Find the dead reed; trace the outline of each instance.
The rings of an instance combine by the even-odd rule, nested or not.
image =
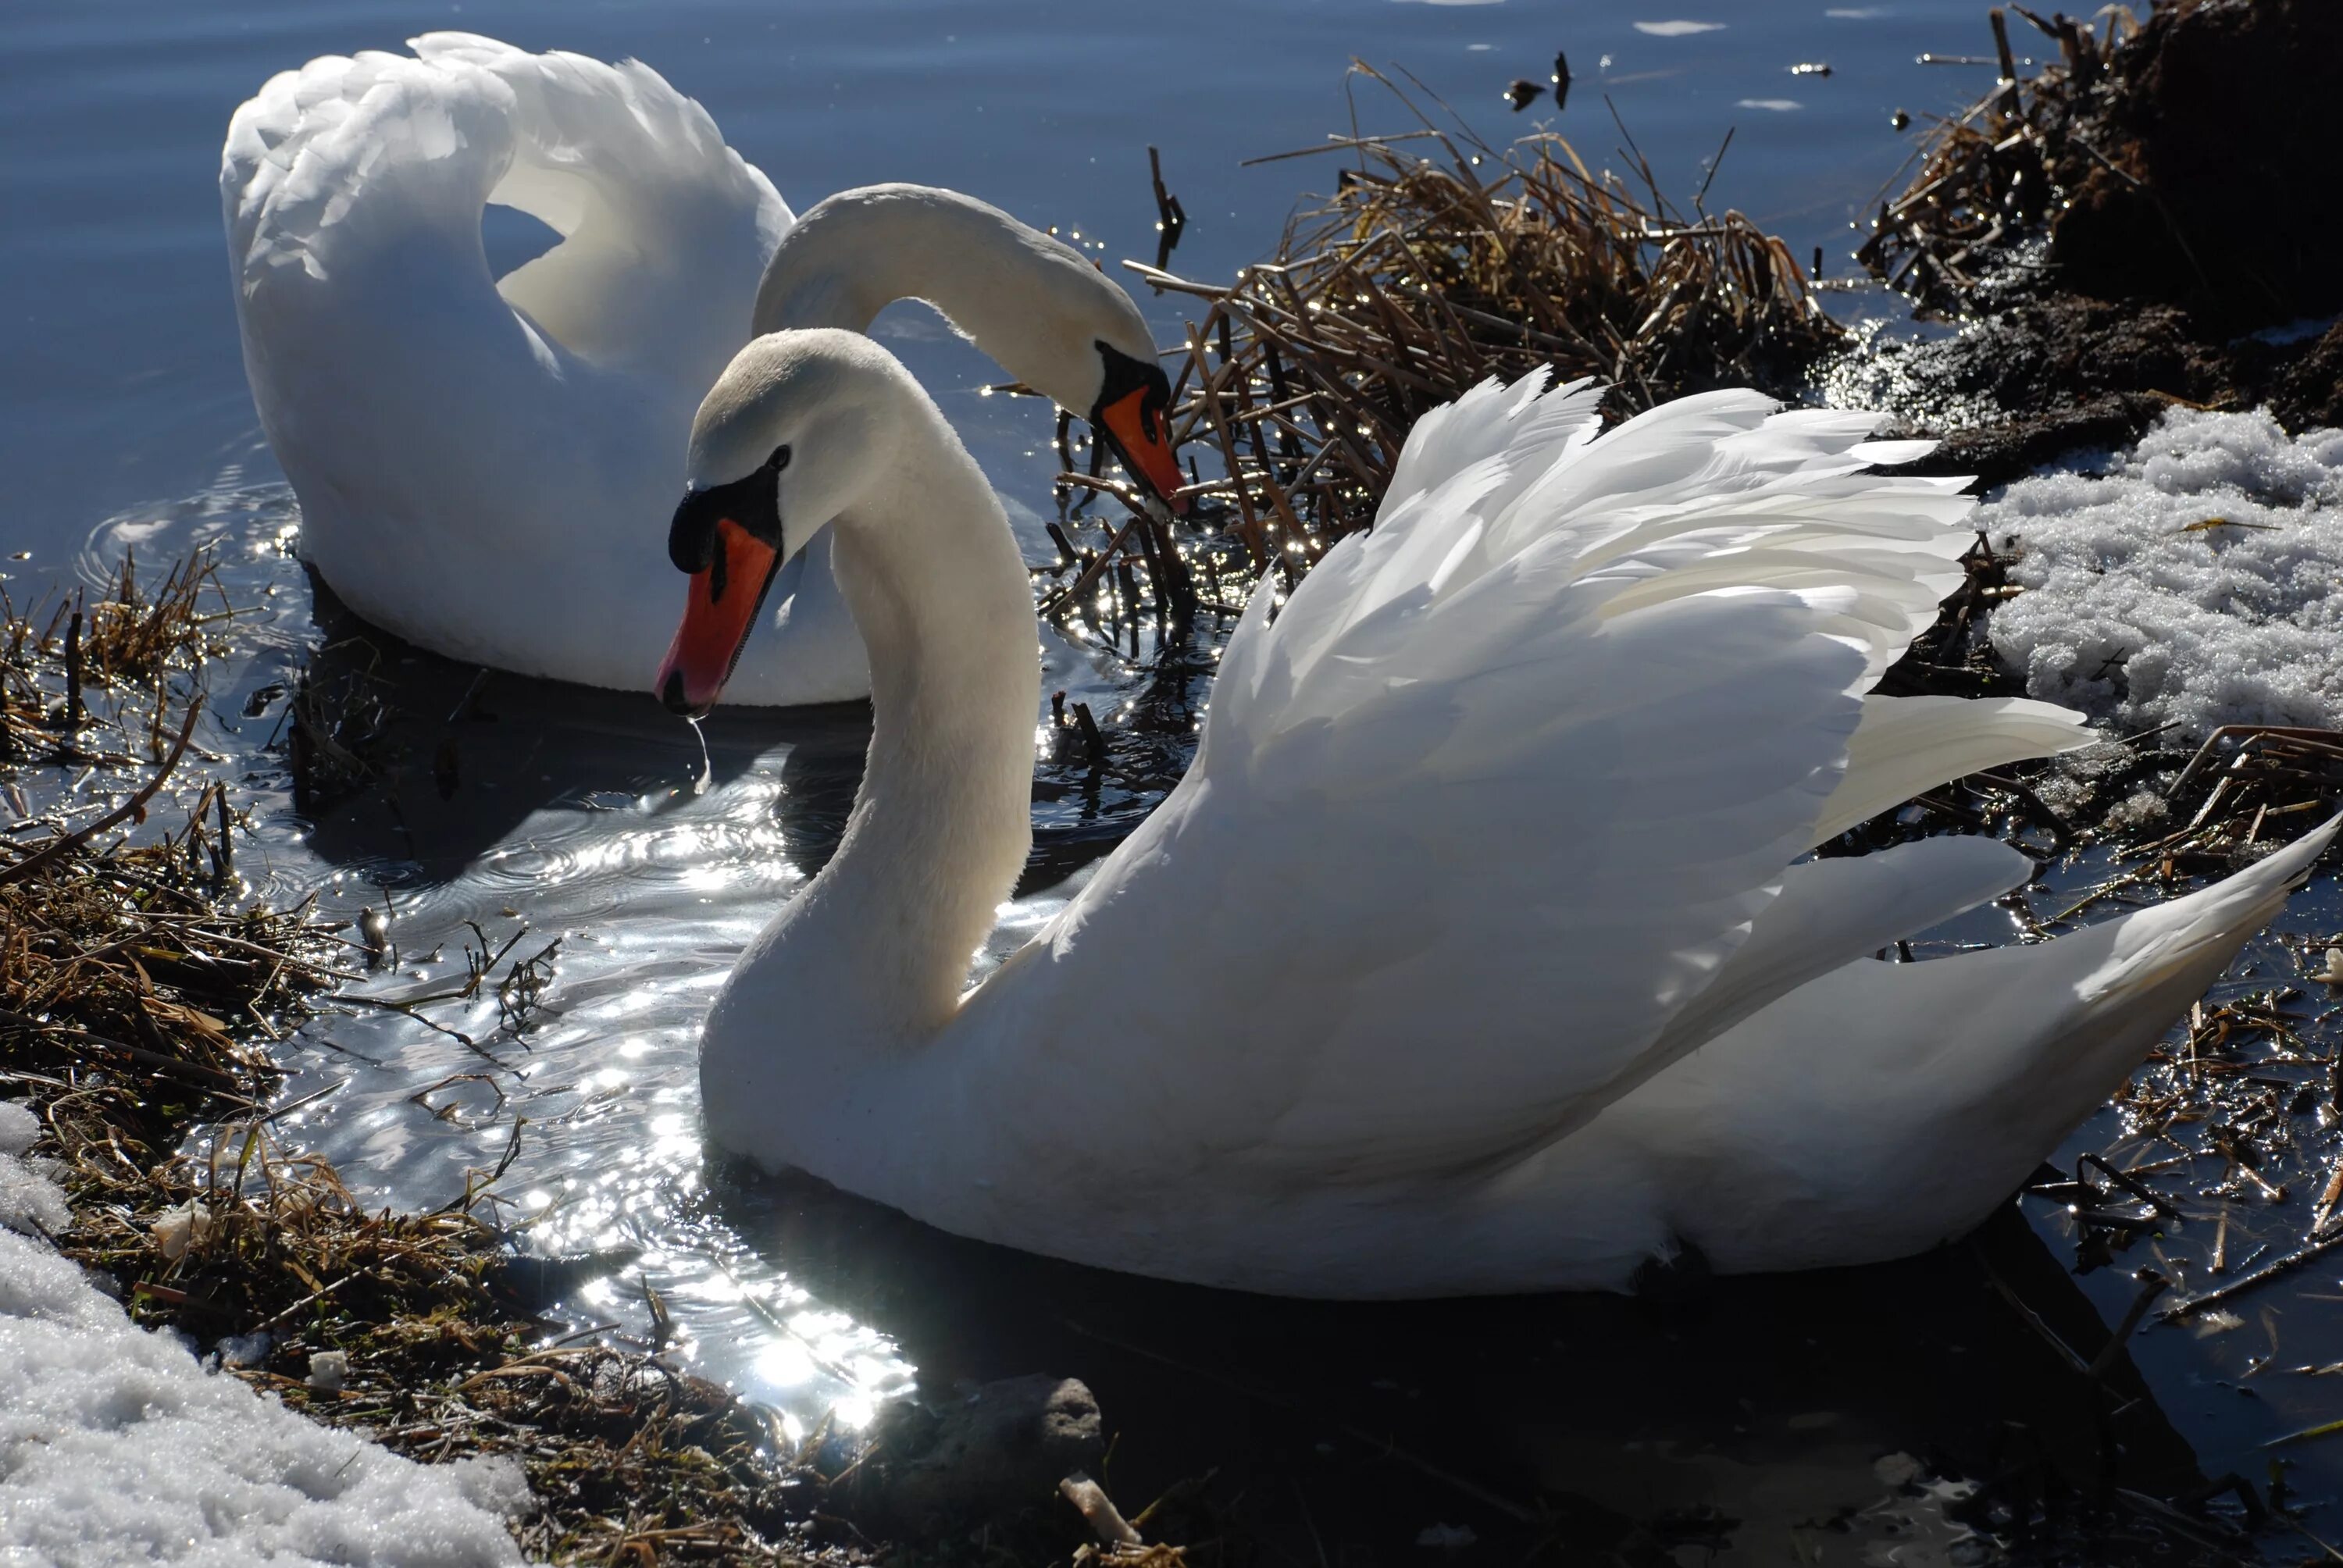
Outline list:
[[[204,612],[198,600],[216,584],[203,556],[174,567],[151,596],[141,592],[129,558],[102,597],[59,598],[41,628],[9,607],[0,650],[0,698],[10,743],[0,754],[0,788],[15,818],[0,835],[0,1071],[35,1086],[103,1099],[138,1147],[157,1155],[193,1117],[253,1106],[276,1082],[275,1069],[246,1042],[302,1015],[307,998],[330,982],[324,931],[307,905],[288,912],[237,903],[234,839],[239,825],[224,785],[207,782],[194,794],[182,826],[131,841],[116,830],[143,824],[188,751],[202,703],[191,682],[211,647],[211,625],[232,611]],[[22,786],[32,768],[58,766],[144,776],[120,802],[106,808],[64,790],[36,814]],[[144,766],[128,751],[142,739],[154,762]],[[102,712],[88,699],[100,691],[109,696]]]
[[[34,604],[21,613],[0,587],[0,761],[45,761],[124,768],[133,760],[126,752],[97,748],[89,734],[92,693],[106,693],[113,709],[100,728],[126,739],[144,739],[147,760],[160,761],[167,736],[163,686],[173,674],[193,672],[214,649],[212,627],[233,616],[208,555],[201,552],[169,568],[161,586],[142,593],[131,552],[126,551],[119,574],[96,599],[82,591]],[[147,719],[142,727],[117,722],[132,700],[144,700]],[[201,604],[208,589],[218,608],[208,611]]]
[[[2139,27],[2131,12],[2117,5],[2106,7],[2103,32],[2058,13],[2046,20],[2022,6],[2007,7],[2057,45],[2061,58],[2031,79],[2020,80],[2004,7],[1987,13],[1996,48],[1997,78],[1994,88],[1956,118],[1936,117],[1906,166],[1918,168],[1901,195],[1884,202],[1855,258],[1871,273],[1933,310],[1964,307],[1986,266],[2006,246],[2036,230],[2052,212],[2064,164],[2088,150],[2070,145],[2069,126],[2080,94],[2106,77],[2114,51]]]
[[[2320,825],[2343,799],[2343,730],[2242,723],[2216,729],[2161,791],[2171,820],[2189,813],[2170,833],[2129,843],[2122,852],[2128,858],[2166,862],[2177,869],[2223,869]]]
[[[166,1084],[175,1092],[163,1100],[189,1116],[254,1104],[277,1080],[267,1059],[244,1043],[255,1035],[275,1035],[332,976],[320,956],[326,935],[308,906],[281,913],[256,902],[240,910],[233,902],[233,815],[220,786],[202,790],[181,829],[137,845],[95,844],[96,821],[19,849],[0,869],[0,1072],[85,1091],[95,1082],[116,1086],[121,1111],[148,1141],[182,1125],[185,1117],[156,1119],[153,1099]]]
[[[1688,216],[1667,199],[1629,136],[1620,155],[1631,175],[1594,174],[1565,140],[1546,134],[1497,149],[1462,126],[1436,126],[1403,89],[1363,64],[1352,68],[1390,91],[1418,127],[1392,136],[1342,136],[1283,158],[1332,153],[1348,159],[1331,200],[1291,220],[1272,258],[1215,286],[1131,264],[1152,286],[1202,300],[1175,373],[1174,439],[1209,443],[1222,476],[1196,488],[1234,508],[1237,531],[1256,569],[1277,558],[1293,567],[1372,518],[1407,433],[1418,417],[1481,381],[1546,369],[1561,380],[1594,375],[1611,383],[1609,411],[1623,416],[1684,394],[1726,384],[1791,387],[1815,357],[1841,340],[1786,246],[1736,212],[1708,213],[1704,186]]]
[[[2029,1192],[2065,1204],[2074,1224],[2077,1264],[2081,1271],[2115,1265],[2120,1254],[2149,1242],[2155,1265],[2136,1271],[2140,1289],[2118,1338],[2127,1337],[2153,1307],[2165,1321],[2197,1318],[2239,1301],[2269,1282],[2343,1245],[2343,1161],[2328,1130],[2343,1100],[2343,1070],[2328,1024],[2335,1013],[2318,999],[2324,954],[2318,939],[2296,943],[2304,983],[2276,983],[2223,1000],[2208,998],[2192,1006],[2184,1029],[2158,1047],[2112,1101],[2122,1116],[2122,1131],[2102,1153],[2082,1155],[2071,1178],[2060,1172],[2029,1185]],[[2077,910],[2109,899],[2167,896],[2145,890],[2128,894],[2137,877],[2103,888]]]

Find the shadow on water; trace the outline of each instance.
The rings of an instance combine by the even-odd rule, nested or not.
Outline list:
[[[312,577],[322,640],[305,671],[318,730],[331,730],[363,701],[377,707],[337,739],[364,765],[364,772],[335,778],[330,767],[297,766],[297,804],[312,825],[311,848],[328,863],[395,882],[447,883],[518,835],[532,816],[550,809],[588,811],[688,801],[703,769],[699,739],[705,739],[709,789],[738,782],[770,750],[786,747],[779,811],[792,859],[809,873],[826,859],[845,823],[870,728],[867,704],[794,709],[719,709],[702,723],[699,739],[649,692],[618,692],[483,669],[424,652],[358,619]],[[314,760],[328,744],[317,740],[308,749]]]
[[[2087,1376],[2049,1339],[2095,1359],[2109,1337],[2097,1312],[2013,1207],[2005,1206],[1973,1241],[1896,1264],[1859,1270],[1728,1280],[1680,1279],[1638,1298],[1580,1295],[1413,1303],[1299,1302],[1138,1280],[959,1240],[804,1179],[763,1182],[729,1170],[709,1194],[718,1216],[821,1299],[884,1331],[917,1366],[930,1398],[959,1385],[1040,1372],[1083,1379],[1099,1399],[1111,1448],[1104,1482],[1127,1513],[1169,1494],[1158,1528],[1220,1537],[1238,1559],[1333,1563],[1390,1559],[1396,1545],[1488,1543],[1491,1561],[1774,1563],[2175,1562],[2206,1543],[2155,1516],[2149,1498],[2196,1497],[2209,1490],[2194,1454],[2120,1349]]]
[[[808,877],[826,864],[846,829],[870,739],[870,710],[863,701],[795,709],[719,708],[701,722],[698,738],[649,693],[618,692],[484,669],[418,649],[358,618],[312,575],[321,640],[306,665],[307,693],[294,701],[325,741],[291,738],[297,808],[311,825],[310,847],[329,864],[390,885],[447,883],[516,839],[537,813],[647,808],[653,816],[688,801],[704,769],[709,791],[719,791],[775,758],[780,788],[772,808],[789,863]],[[1092,766],[1070,730],[1036,773],[1034,847],[1015,897],[1051,887],[1107,853],[1135,827],[1184,767],[1192,741],[1192,700],[1182,680],[1173,699],[1151,694],[1142,699],[1154,724],[1125,722],[1114,732],[1115,757]],[[321,756],[338,747],[362,766],[337,769]]]

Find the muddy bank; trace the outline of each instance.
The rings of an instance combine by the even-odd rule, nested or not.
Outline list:
[[[2343,424],[2343,326],[2279,342],[2252,337],[2207,342],[2188,313],[2168,303],[2105,301],[2072,293],[2047,292],[2009,303],[1965,324],[1957,336],[1932,341],[1883,341],[1873,347],[1864,375],[1873,393],[1898,414],[1894,434],[1939,436],[1944,445],[1919,467],[1927,472],[1975,474],[1989,485],[2017,478],[2071,451],[2117,447],[2135,439],[2161,415],[2176,406],[2240,410],[2268,406],[2289,432]]]
[[[2038,24],[2061,57],[2032,79],[2006,79],[1966,115],[1927,132],[1911,183],[1881,210],[1858,256],[1875,274],[1913,295],[1926,314],[1961,324],[1951,338],[1882,350],[1879,389],[1911,430],[1946,437],[1935,465],[1999,482],[2072,449],[2125,442],[2174,405],[2243,409],[2268,405],[2290,431],[2343,421],[2343,271],[2331,265],[2343,232],[2343,211],[2327,199],[2332,137],[2324,126],[2343,45],[2343,10],[2311,0],[2185,0],[2158,6],[2136,28],[2111,15],[2100,33],[2058,17]],[[2002,58],[2032,17],[2016,8],[1992,14]]]

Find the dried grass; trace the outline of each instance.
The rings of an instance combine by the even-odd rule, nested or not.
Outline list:
[[[518,1532],[531,1554],[557,1562],[659,1563],[790,1561],[820,1477],[769,1452],[773,1432],[727,1390],[634,1350],[559,1343],[504,1282],[510,1254],[497,1231],[469,1210],[495,1175],[484,1171],[461,1198],[429,1214],[367,1212],[323,1159],[287,1148],[260,1111],[217,1128],[198,1150],[145,1170],[122,1158],[110,1112],[70,1092],[45,1107],[54,1139],[70,1166],[78,1222],[63,1241],[68,1254],[123,1282],[135,1317],[183,1329],[205,1344],[241,1337],[239,1375],[323,1422],[363,1428],[384,1445],[428,1462],[487,1453],[518,1460],[540,1506]],[[338,1380],[317,1379],[316,1357],[329,1351],[347,1360]]]
[[[1966,307],[1985,267],[2006,245],[2036,229],[2053,209],[2056,170],[2070,155],[2068,127],[2078,94],[2106,77],[2114,50],[2139,28],[2132,14],[2118,5],[2106,8],[2103,32],[2058,13],[2046,20],[2017,5],[2012,9],[2058,45],[2062,59],[2029,80],[2019,80],[2003,8],[1990,10],[1999,74],[1994,89],[1956,118],[1936,118],[1914,156],[1918,170],[1901,195],[1883,204],[1855,258],[1873,275],[1914,297],[1926,309],[1946,312]]]
[[[2322,824],[2343,801],[2343,730],[2268,725],[2230,725],[2215,730],[2161,792],[2174,814],[2188,811],[2186,820],[2170,834],[2127,846],[2125,856],[2166,863],[2167,869],[2222,871]]]
[[[521,1276],[507,1238],[472,1209],[506,1168],[476,1172],[462,1193],[431,1213],[368,1212],[324,1159],[283,1141],[270,1100],[283,1078],[266,1050],[352,972],[336,966],[347,942],[307,903],[288,912],[244,902],[233,868],[237,819],[219,783],[196,790],[183,826],[129,842],[113,830],[144,821],[186,753],[201,700],[191,678],[210,644],[197,595],[213,579],[202,560],[173,569],[151,598],[140,596],[131,565],[96,602],[59,603],[45,630],[11,614],[0,638],[12,758],[0,758],[0,782],[31,842],[0,841],[0,1096],[29,1100],[45,1122],[45,1151],[60,1160],[75,1217],[60,1248],[117,1285],[134,1319],[236,1348],[236,1374],[325,1422],[363,1428],[389,1447],[424,1460],[503,1453],[521,1462],[540,1506],[516,1532],[531,1554],[555,1561],[633,1563],[799,1561],[821,1477],[774,1443],[766,1422],[726,1390],[631,1349],[558,1343],[510,1282]],[[30,765],[135,768],[146,775],[124,804],[106,809],[62,792],[58,807],[32,817],[22,795]],[[494,982],[506,1022],[518,1028],[537,999],[549,947]],[[161,764],[142,769],[123,747],[145,733]],[[345,1378],[316,1377],[325,1351],[347,1358]],[[105,714],[77,700],[83,688],[116,695]],[[467,996],[493,977],[478,967]]]
[[[256,903],[237,910],[227,902],[229,859],[206,808],[226,799],[213,787],[200,795],[183,829],[138,846],[51,843],[20,854],[0,870],[0,1070],[79,1085],[93,1074],[126,1084],[128,1101],[145,1101],[166,1081],[185,1093],[188,1114],[250,1104],[275,1084],[274,1067],[244,1040],[302,1015],[307,998],[331,980],[319,954],[326,935],[308,907],[281,913]],[[142,1129],[153,1119],[133,1103],[117,1108]]]
[[[1623,126],[1624,176],[1594,172],[1562,137],[1541,135],[1496,149],[1459,123],[1435,125],[1407,90],[1361,63],[1353,71],[1389,93],[1419,128],[1385,136],[1332,136],[1324,146],[1256,162],[1329,154],[1348,159],[1332,197],[1290,219],[1272,256],[1221,286],[1165,270],[1183,215],[1153,171],[1163,242],[1155,266],[1124,263],[1156,288],[1201,301],[1173,364],[1172,444],[1209,448],[1209,477],[1190,457],[1192,522],[1206,533],[1182,532],[1127,487],[1101,476],[1101,450],[1091,442],[1084,472],[1061,417],[1057,562],[1040,570],[1041,615],[1094,625],[1099,643],[1153,678],[1108,748],[1089,747],[1093,774],[1133,726],[1185,743],[1193,738],[1192,687],[1213,668],[1192,634],[1197,616],[1232,617],[1272,562],[1289,588],[1334,540],[1370,523],[1408,431],[1420,416],[1491,377],[1596,377],[1611,383],[1605,411],[1619,417],[1684,394],[1731,384],[1794,395],[1813,362],[1845,341],[1785,246],[1736,212],[1709,213],[1704,185],[1687,216],[1667,199]],[[1101,494],[1124,503],[1111,522],[1083,516]]]
[[[126,551],[119,573],[94,602],[85,591],[37,602],[21,613],[0,587],[0,764],[19,761],[128,766],[133,759],[121,751],[93,748],[91,693],[101,690],[111,697],[112,714],[99,717],[96,726],[129,740],[143,731],[148,761],[160,761],[167,735],[163,687],[173,675],[192,673],[216,650],[212,628],[236,613],[217,584],[213,559],[203,551],[173,567],[150,595],[140,591],[132,553]],[[147,722],[143,726],[120,723],[128,704],[144,700]],[[206,590],[219,602],[215,611],[200,608]]]
[[[1222,476],[1195,488],[1234,510],[1234,529],[1255,571],[1275,559],[1296,572],[1335,538],[1371,521],[1407,432],[1420,416],[1483,380],[1546,369],[1563,380],[1594,375],[1611,382],[1607,410],[1623,416],[1690,392],[1732,384],[1792,389],[1815,357],[1843,340],[1785,245],[1735,211],[1712,216],[1697,196],[1689,217],[1669,202],[1631,140],[1622,153],[1634,179],[1593,172],[1568,143],[1549,134],[1495,149],[1465,128],[1436,126],[1402,88],[1362,64],[1353,70],[1388,89],[1420,127],[1399,136],[1333,137],[1320,150],[1351,158],[1330,201],[1291,220],[1273,257],[1219,286],[1130,263],[1151,285],[1202,300],[1174,375],[1174,441],[1203,441],[1217,451]]]

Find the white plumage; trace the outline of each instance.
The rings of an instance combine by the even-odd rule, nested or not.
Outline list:
[[[830,197],[798,223],[767,178],[728,146],[707,112],[642,64],[525,52],[471,34],[437,33],[412,41],[413,54],[322,58],[271,79],[231,120],[220,171],[224,216],[248,379],[267,436],[303,506],[302,552],[337,595],[368,619],[446,656],[539,676],[636,691],[649,684],[673,625],[665,525],[684,488],[686,440],[700,397],[752,332],[813,325],[861,330],[893,298],[928,298],[1021,378],[1086,416],[1101,392],[1101,342],[1151,364],[1153,345],[1130,298],[1069,247],[968,196],[910,186],[874,186]],[[766,630],[735,671],[734,700],[780,705],[860,698],[870,691],[864,655],[817,540],[773,586]],[[530,213],[562,238],[499,280],[488,270],[480,222],[492,203]]]
[[[709,1019],[701,1076],[713,1135],[770,1167],[796,1166],[952,1231],[1088,1262],[1202,1282],[1322,1296],[1623,1287],[1641,1261],[1690,1241],[1727,1271],[1865,1261],[1922,1249],[1973,1225],[2104,1095],[2300,879],[2334,827],[2210,890],[2042,946],[1893,966],[1868,955],[2026,880],[2025,858],[1992,841],[1926,841],[1856,860],[1802,861],[1831,832],[1946,779],[2087,739],[2077,717],[2043,704],[1866,697],[1882,668],[1928,623],[1969,539],[1956,482],[1866,472],[1912,449],[1868,444],[1869,415],[1787,412],[1743,391],[1680,399],[1597,437],[1594,388],[1483,386],[1418,424],[1373,531],[1332,548],[1274,618],[1265,583],[1229,643],[1194,767],[1051,927],[957,1003],[957,970],[1021,857],[1035,677],[1031,648],[986,629],[1014,612],[999,550],[1007,527],[931,405],[890,360],[822,334],[752,344],[710,400],[744,451],[795,435],[805,494],[841,494],[837,566],[878,672],[877,734],[856,818],[833,861],[749,949]],[[828,466],[866,462],[806,434],[816,386],[822,408],[857,410],[894,459],[867,483]]]
[[[680,488],[680,454],[699,397],[743,341],[762,271],[792,216],[768,180],[728,148],[707,114],[643,65],[524,52],[465,34],[434,34],[413,41],[414,57],[377,53],[320,59],[271,79],[231,120],[220,177],[246,368],[266,431],[304,507],[303,552],[342,598],[369,620],[447,656],[533,674],[639,689],[663,648],[673,608],[643,590],[667,575],[661,524]],[[563,234],[563,242],[499,281],[488,270],[479,222],[491,199],[524,210]],[[742,699],[776,701],[778,648],[743,668]]]

